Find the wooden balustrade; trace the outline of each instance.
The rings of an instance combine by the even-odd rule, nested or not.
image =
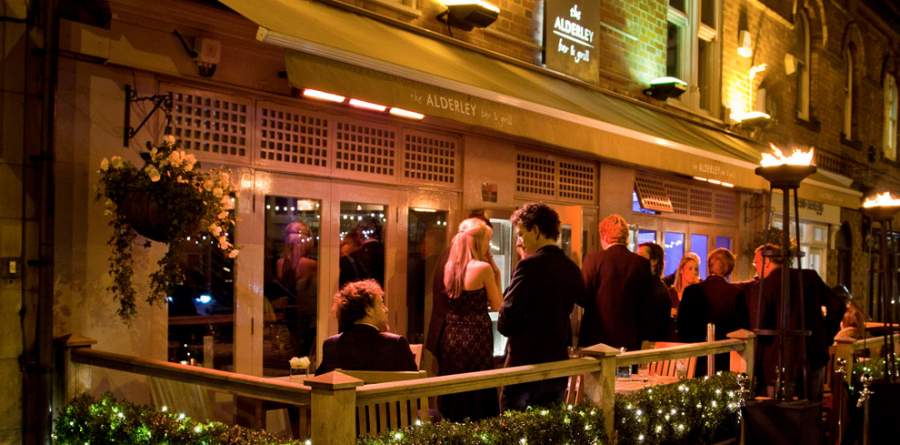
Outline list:
[[[601,344],[580,350],[582,357],[553,362],[468,373],[373,384],[365,384],[360,380],[336,371],[309,379],[302,385],[259,377],[141,358],[91,349],[92,339],[66,337],[58,340],[60,368],[63,372],[62,385],[71,386],[75,378],[82,390],[90,389],[90,382],[76,379],[80,372],[76,367],[93,366],[200,385],[214,389],[260,399],[300,405],[311,405],[312,417],[311,430],[313,443],[352,443],[355,437],[356,406],[369,403],[444,395],[563,377],[583,375],[582,393],[585,399],[599,407],[605,415],[605,428],[610,437],[614,437],[613,418],[617,367],[728,352],[733,352],[732,370],[752,373],[755,336],[751,332],[741,330],[728,335],[731,339],[650,350],[624,352]],[[63,387],[62,394],[73,395],[72,388]]]
[[[877,337],[870,337],[863,339],[856,340],[850,339],[838,339],[835,341],[834,354],[835,361],[842,359],[846,361],[846,366],[844,378],[847,383],[850,383],[855,358],[860,351],[868,350],[869,357],[874,358],[881,358],[883,354],[882,351],[890,336],[879,336]],[[893,335],[894,346],[893,352],[897,352],[900,347],[900,335]],[[836,364],[834,369],[837,369]]]

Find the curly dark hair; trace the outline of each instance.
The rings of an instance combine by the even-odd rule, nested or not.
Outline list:
[[[538,230],[544,237],[555,241],[559,238],[560,230],[560,220],[557,212],[547,205],[543,203],[528,203],[515,211],[511,218],[512,225],[517,225],[520,223],[528,230],[532,230],[533,227],[537,226]]]
[[[662,275],[664,263],[664,251],[661,246],[653,242],[646,242],[639,244],[639,247],[647,247],[650,254],[650,262],[655,264],[651,271],[655,277],[661,277]]]
[[[384,297],[384,293],[377,281],[370,279],[347,283],[335,296],[333,304],[333,310],[338,321],[339,332],[343,332],[353,326],[354,323],[366,316],[366,309],[375,305],[378,296]]]

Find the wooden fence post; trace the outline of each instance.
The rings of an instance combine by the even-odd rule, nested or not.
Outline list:
[[[730,339],[740,340],[744,341],[744,348],[742,352],[737,353],[734,351],[731,352],[730,368],[731,372],[738,373],[746,373],[752,386],[753,384],[755,360],[756,336],[752,331],[742,329],[728,333],[727,336]]]
[[[72,351],[79,348],[89,348],[98,342],[93,339],[72,334],[68,334],[54,339],[54,361],[53,402],[52,406],[57,410],[62,408],[75,396],[83,392],[89,391],[91,387],[91,375],[89,367],[73,363],[71,359]]]
[[[616,357],[621,353],[618,349],[602,344],[598,344],[579,350],[582,356],[596,358],[599,362],[599,370],[593,373],[584,375],[582,385],[583,393],[594,405],[599,407],[604,417],[604,428],[610,441],[615,444],[614,418],[615,408]]]
[[[311,388],[311,438],[313,444],[351,444],[356,442],[356,388],[364,384],[362,380],[349,376],[338,371],[333,371],[328,373],[305,380],[304,384]]]

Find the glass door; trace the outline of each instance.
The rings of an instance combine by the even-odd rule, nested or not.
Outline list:
[[[407,308],[407,337],[410,343],[423,343],[430,316],[431,301],[435,273],[445,265],[439,263],[448,247],[448,211],[418,207],[408,209],[407,228],[407,265],[406,270]]]

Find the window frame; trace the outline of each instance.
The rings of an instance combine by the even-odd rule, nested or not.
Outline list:
[[[807,15],[802,11],[798,14],[797,25],[802,27],[799,37],[800,53],[797,59],[797,94],[796,98],[797,102],[796,106],[797,118],[809,122],[811,119],[810,102],[811,80],[811,47],[810,24]]]
[[[897,161],[898,131],[898,101],[900,101],[900,93],[897,86],[896,77],[893,73],[885,73],[883,83],[884,99],[883,138],[883,155],[885,159],[896,162]]]
[[[854,109],[854,61],[855,55],[852,47],[849,45],[844,48],[843,54],[845,61],[845,68],[846,72],[845,76],[843,113],[842,122],[842,135],[844,139],[849,141],[853,139]]]
[[[679,64],[677,77],[688,84],[688,90],[678,99],[668,99],[668,104],[684,106],[692,111],[718,119],[722,113],[721,98],[721,31],[722,25],[720,0],[685,0],[685,12],[670,5],[667,6],[667,24],[680,28],[679,43]],[[702,22],[702,1],[715,1],[714,10],[715,28]],[[701,60],[701,41],[713,46],[707,53],[708,60]],[[701,70],[705,71],[703,78],[708,85],[700,85]],[[705,90],[707,95],[701,94]]]

